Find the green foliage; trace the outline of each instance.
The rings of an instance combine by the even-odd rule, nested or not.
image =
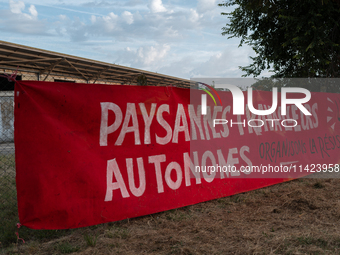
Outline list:
[[[74,246],[69,243],[69,242],[65,242],[60,244],[56,247],[59,252],[63,254],[67,254],[76,252],[80,250],[81,249],[77,246]]]
[[[297,240],[299,243],[300,244],[306,246],[310,245],[314,245],[318,247],[320,247],[324,249],[327,248],[327,247],[329,243],[328,241],[320,238],[316,238],[318,239],[308,236],[310,237],[298,237]]]
[[[307,1],[285,0],[230,0],[218,5],[223,7],[237,6],[234,10],[228,13],[223,12],[222,15],[228,15],[229,21],[223,29],[223,35],[229,35],[228,38],[237,37],[241,39],[240,46],[244,44],[250,45],[257,55],[250,58],[254,61],[248,66],[240,68],[247,73],[243,76],[253,75],[255,77],[260,75],[263,70],[269,69],[274,73],[273,77],[340,77],[340,0],[313,0]]]
[[[251,86],[255,90],[261,90],[272,91],[273,86],[277,88],[280,93],[282,87],[294,87],[305,88],[312,92],[323,92],[340,93],[340,80],[336,78],[321,79],[319,78],[275,78],[263,78],[258,80]]]
[[[1,155],[0,158],[0,247],[6,247],[12,244],[17,242],[17,238],[15,234],[16,228],[16,223],[19,223],[18,215],[16,191],[15,174],[15,162],[14,155]]]
[[[92,235],[85,234],[84,236],[84,240],[86,241],[87,246],[95,247],[97,242],[98,235],[94,236],[90,236]]]
[[[143,74],[142,74],[138,76],[137,79],[137,84],[143,86],[147,86],[147,77]]]
[[[325,187],[325,185],[324,184],[320,182],[317,182],[312,186],[316,189],[321,189]]]

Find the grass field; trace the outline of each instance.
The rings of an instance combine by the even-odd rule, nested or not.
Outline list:
[[[340,179],[300,179],[249,192],[173,210],[137,218],[80,229],[61,231],[44,231],[30,230],[24,227],[19,230],[20,235],[26,242],[18,241],[14,233],[16,220],[13,206],[6,216],[5,225],[1,229],[0,237],[2,247],[0,254],[172,254],[340,254]],[[1,212],[1,218],[5,215]]]
[[[12,232],[8,231],[11,227],[13,230],[13,224],[15,225],[16,222],[18,222],[17,215],[16,189],[15,182],[15,159],[13,154],[11,155],[1,155],[0,158],[0,223],[0,241],[2,246],[5,246],[12,242],[16,241],[16,236],[12,237]]]

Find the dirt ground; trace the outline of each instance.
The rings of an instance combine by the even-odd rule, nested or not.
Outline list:
[[[29,241],[24,244],[15,244],[4,252],[4,254],[125,254],[289,254],[340,254],[340,179],[300,179],[245,193],[182,208],[146,216],[74,231],[68,236],[44,242],[40,241]]]

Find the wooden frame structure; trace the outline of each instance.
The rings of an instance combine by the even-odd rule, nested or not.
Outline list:
[[[169,85],[190,88],[190,80],[188,80],[161,74],[123,66],[74,56],[35,48],[2,41],[0,41],[0,68],[10,70],[17,70],[27,72],[32,72],[38,74],[37,79],[44,80],[53,75],[60,75],[77,79],[77,81],[87,83],[100,83],[123,84],[138,84],[138,79],[147,80],[147,85],[156,86],[169,86]]]

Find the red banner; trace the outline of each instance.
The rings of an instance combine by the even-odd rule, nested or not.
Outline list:
[[[34,229],[60,229],[75,228],[130,218],[176,208],[260,188],[331,167],[339,170],[339,163],[340,139],[339,106],[340,98],[337,94],[312,93],[312,99],[304,106],[313,114],[306,117],[295,105],[287,106],[287,116],[281,116],[279,109],[269,116],[254,116],[247,110],[245,115],[232,116],[232,98],[230,93],[223,92],[221,98],[226,105],[214,105],[209,101],[208,114],[202,117],[199,106],[190,104],[190,90],[171,87],[133,86],[57,83],[27,81],[18,81],[15,90],[15,135],[16,175],[19,216],[21,224]],[[257,92],[255,103],[259,108],[266,109],[271,105],[272,92]],[[229,122],[213,126],[213,119],[225,119]],[[289,127],[287,119],[294,119],[298,124],[294,127]],[[205,170],[206,165],[216,166],[217,171]],[[230,168],[226,171],[221,171],[224,165]],[[197,90],[198,96],[205,92]],[[261,119],[263,123],[252,119]]]

